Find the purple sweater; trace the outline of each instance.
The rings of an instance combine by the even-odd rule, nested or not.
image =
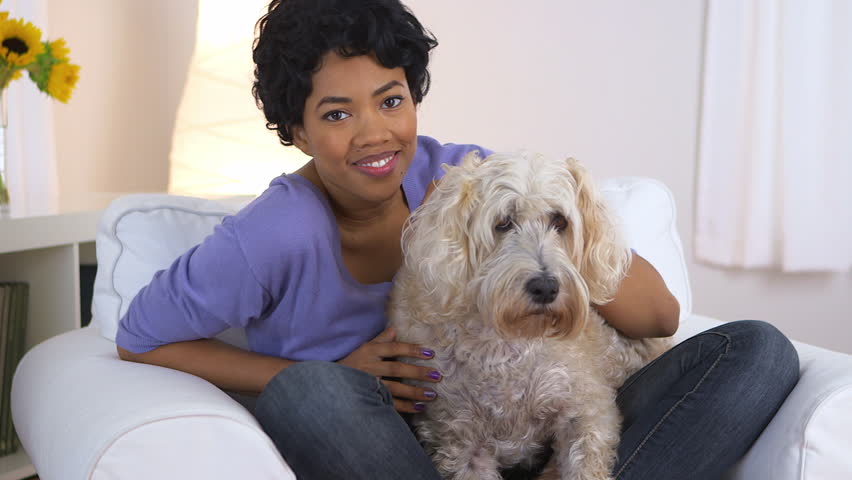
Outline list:
[[[338,229],[328,201],[311,182],[296,174],[277,177],[260,196],[233,216],[227,216],[204,241],[181,256],[167,269],[157,272],[149,284],[140,290],[120,322],[116,339],[118,345],[134,353],[141,353],[168,343],[212,337],[230,327],[244,327],[251,351],[296,360],[339,360],[386,328],[384,308],[393,283],[361,284],[350,275],[343,263]],[[401,184],[411,211],[420,205],[430,182],[443,176],[442,164],[457,165],[465,154],[477,148],[484,157],[491,152],[472,145],[442,145],[432,138],[421,136],[411,165]]]

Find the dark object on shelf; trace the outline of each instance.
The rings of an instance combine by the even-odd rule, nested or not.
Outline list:
[[[90,323],[92,315],[91,310],[95,277],[97,272],[97,265],[80,265],[80,285],[81,327],[85,327]]]
[[[0,374],[2,374],[2,389],[0,389],[0,456],[8,455],[17,451],[19,443],[11,417],[10,398],[12,378],[19,362],[25,352],[25,341],[27,320],[29,289],[29,284],[21,282],[1,282],[0,287]]]

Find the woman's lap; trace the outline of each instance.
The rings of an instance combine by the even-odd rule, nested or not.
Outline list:
[[[616,398],[624,418],[615,474],[617,479],[717,478],[744,454],[770,420],[798,379],[798,358],[788,339],[765,322],[746,321],[723,324],[686,340],[628,379]],[[392,400],[386,390],[373,376],[332,363],[306,362],[284,370],[258,398],[257,417],[300,478],[337,478],[335,472],[344,478],[439,478],[402,418],[393,410]],[[511,479],[534,478],[532,473],[514,469],[503,476]]]
[[[357,479],[425,479],[436,480],[440,478],[427,456],[405,422],[394,410],[391,395],[378,379],[364,372],[331,362],[301,362],[285,369],[276,376],[258,398],[254,414],[298,477],[303,480],[344,478]]]

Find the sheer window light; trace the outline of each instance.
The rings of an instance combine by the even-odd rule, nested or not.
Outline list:
[[[260,194],[275,176],[295,171],[310,159],[297,149],[281,145],[275,132],[265,128],[265,118],[255,104],[251,91],[253,80],[252,46],[255,22],[265,13],[268,0],[250,0],[237,4],[215,0],[199,0],[196,42],[177,115],[170,156],[169,193],[207,196]]]

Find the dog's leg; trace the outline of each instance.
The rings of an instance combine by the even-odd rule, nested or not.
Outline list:
[[[558,429],[555,433],[554,454],[541,477],[545,479],[578,480],[609,480],[615,460],[620,430],[620,413],[615,402],[615,393],[613,389],[601,386],[599,394],[581,403],[578,415],[558,421]]]

